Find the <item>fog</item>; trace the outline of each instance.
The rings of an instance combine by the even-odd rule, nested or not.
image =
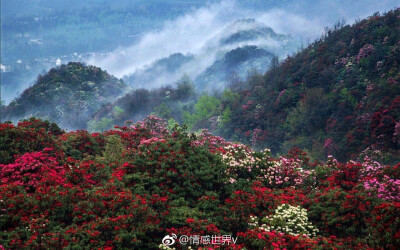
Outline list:
[[[290,34],[305,45],[319,38],[323,33],[325,27],[333,26],[334,23],[340,20],[344,20],[348,23],[353,23],[355,19],[359,19],[373,14],[373,12],[389,10],[396,5],[395,1],[381,1],[377,4],[373,4],[369,1],[318,1],[311,4],[307,1],[285,1],[285,3],[277,3],[265,2],[265,8],[257,9],[257,5],[246,5],[239,1],[225,0],[218,3],[213,3],[194,10],[174,20],[166,22],[163,28],[146,33],[138,42],[126,47],[118,47],[108,56],[104,57],[94,56],[87,63],[96,65],[119,77],[128,76],[149,66],[152,62],[178,52],[183,54],[190,53],[197,56],[195,60],[183,66],[181,70],[173,74],[166,72],[150,83],[145,83],[133,87],[156,87],[178,79],[183,73],[187,73],[193,78],[213,62],[219,50],[214,47],[213,39],[217,44],[223,30],[237,20],[244,18],[252,18],[270,27],[277,33]],[[270,49],[280,46],[274,40],[269,41],[252,41],[252,45],[269,45]],[[287,52],[279,55],[281,59],[291,53]],[[238,44],[234,46],[243,46],[249,44]]]
[[[325,27],[332,27],[339,19],[351,24],[357,19],[361,19],[371,15],[375,12],[384,12],[399,6],[398,0],[385,0],[381,1],[367,0],[318,0],[314,1],[302,0],[284,0],[280,1],[266,0],[211,0],[205,5],[205,0],[193,1],[133,1],[123,0],[107,1],[103,0],[75,1],[66,7],[65,1],[37,0],[39,1],[19,0],[17,1],[2,1],[2,45],[1,62],[15,65],[16,60],[5,60],[6,51],[22,51],[25,57],[24,63],[41,57],[48,59],[48,44],[52,44],[51,56],[55,58],[78,51],[85,53],[94,52],[96,55],[85,62],[98,66],[119,77],[132,74],[161,58],[166,57],[176,52],[194,54],[196,58],[177,72],[164,75],[155,80],[153,86],[158,86],[180,77],[183,72],[189,72],[192,79],[213,62],[220,51],[213,46],[213,40],[217,40],[220,32],[237,20],[243,18],[252,18],[270,27],[277,33],[289,34],[302,42],[304,46],[321,36]],[[78,20],[84,8],[91,9],[95,8],[115,10],[114,14],[123,9],[136,10],[144,9],[140,21],[144,20],[143,13],[147,12],[146,6],[151,10],[149,2],[156,7],[163,3],[165,8],[160,10],[162,15],[152,27],[151,21],[138,33],[134,30],[125,31],[124,24],[118,24],[128,16],[119,16],[116,21],[112,19],[104,25],[95,22],[107,19],[107,16],[96,18],[96,13],[88,14],[90,20],[98,20],[90,24],[94,33],[78,31],[87,23],[73,22],[65,26],[44,23],[36,27],[32,21],[50,16],[56,21],[61,12],[71,16],[71,20]],[[27,72],[17,71],[2,75],[1,100],[7,104],[33,82],[38,74],[44,69],[41,65]],[[41,39],[41,36],[53,38],[57,36],[57,41],[43,39],[44,45],[28,45],[24,50],[18,46],[29,43],[30,39],[36,38]],[[281,46],[274,41],[252,41],[252,45],[263,46],[268,45],[271,50],[275,47],[278,52]],[[104,38],[111,30],[124,35],[112,39]],[[3,25],[8,18],[13,18],[19,23]],[[88,44],[96,44],[98,50],[85,50]],[[173,14],[167,14],[177,7],[188,6]],[[129,41],[125,38],[130,34],[135,34],[135,40]],[[38,38],[32,27],[41,32]],[[59,41],[76,41],[75,45]],[[60,33],[58,27],[65,28],[65,32]],[[104,52],[112,52],[105,57]],[[17,39],[14,34],[23,36]],[[154,18],[151,11],[148,15]],[[247,44],[236,44],[241,47]],[[100,35],[94,39],[95,33]],[[25,34],[32,36],[24,38]],[[3,46],[6,40],[8,46]],[[284,52],[279,57],[284,58]],[[55,36],[48,36],[52,32]],[[22,9],[18,6],[27,6]],[[133,14],[135,21],[137,17]]]
[[[217,43],[221,38],[221,32],[235,21],[244,18],[254,18],[277,31],[289,34],[294,30],[303,30],[308,31],[294,35],[313,38],[321,34],[323,27],[320,25],[310,27],[313,22],[299,15],[276,9],[266,12],[257,12],[253,10],[241,8],[236,1],[229,0],[215,4],[211,4],[193,11],[172,21],[167,22],[161,30],[153,31],[145,34],[139,42],[127,47],[120,47],[115,50],[108,56],[104,58],[97,56],[90,59],[87,63],[100,66],[118,77],[129,75],[159,59],[170,55],[179,52],[183,54],[190,53],[199,56],[198,60],[186,66],[187,73],[193,77],[212,62],[218,49],[218,44],[213,44],[213,40]],[[269,43],[271,47],[278,45],[273,41],[254,41],[253,45],[257,45]],[[246,44],[240,44],[239,46],[248,45]],[[291,24],[285,22],[289,20]],[[231,50],[235,47],[231,45]],[[230,49],[227,47],[222,49]],[[303,26],[308,25],[308,28]]]
[[[179,52],[184,54],[189,53],[197,54],[211,38],[217,35],[226,25],[226,24],[239,17],[238,12],[233,1],[224,1],[219,4],[213,4],[208,7],[199,9],[176,19],[175,21],[167,21],[162,30],[146,33],[138,43],[126,48],[117,48],[110,56],[101,59],[94,57],[87,63],[103,67],[108,71],[118,77],[131,74],[144,66],[149,64],[158,59],[169,56],[171,54]]]

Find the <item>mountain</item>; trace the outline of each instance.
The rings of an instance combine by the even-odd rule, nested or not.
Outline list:
[[[276,33],[272,28],[261,22],[260,22],[253,18],[246,18],[235,21],[226,27],[215,37],[212,40],[222,48],[231,46],[232,47],[238,47],[248,45],[256,45],[273,53],[282,58],[293,53],[298,50],[300,43],[290,35]]]
[[[253,45],[248,45],[243,47],[239,47],[224,54],[222,58],[218,59],[209,67],[195,79],[196,86],[200,89],[204,89],[210,86],[211,82],[213,88],[219,89],[223,89],[230,76],[234,75],[243,78],[248,74],[249,70],[255,70],[258,72],[262,72],[269,67],[271,62],[275,55],[265,50]]]
[[[14,120],[32,116],[44,118],[58,123],[65,128],[85,128],[87,121],[93,112],[98,109],[102,105],[115,99],[127,90],[126,84],[97,67],[93,66],[87,66],[81,63],[71,62],[65,65],[52,69],[44,75],[39,75],[35,83],[24,91],[19,97],[14,100],[2,110],[2,120]]]
[[[396,162],[400,156],[400,76],[398,68],[400,61],[400,19],[400,10],[396,9],[383,15],[376,14],[352,25],[337,24],[319,39],[298,53],[279,64],[275,54],[268,50],[270,43],[254,45],[250,44],[230,47],[233,34],[243,34],[244,27],[261,27],[253,20],[244,19],[232,24],[231,33],[222,32],[203,49],[216,56],[206,68],[199,67],[203,73],[185,76],[175,81],[165,81],[165,87],[148,89],[138,88],[122,96],[127,87],[122,82],[93,66],[88,67],[78,63],[71,63],[52,70],[44,76],[38,77],[37,83],[26,91],[17,99],[4,108],[3,114],[7,118],[35,115],[57,121],[64,127],[69,126],[85,128],[87,120],[91,119],[89,126],[95,130],[103,130],[116,123],[120,124],[129,119],[137,120],[152,112],[164,118],[172,119],[188,124],[190,128],[206,128],[231,140],[251,144],[256,148],[271,148],[273,153],[285,153],[295,146],[307,152],[315,159],[323,159],[332,154],[341,161],[371,155],[384,162]],[[157,61],[141,72],[147,73],[135,79],[155,73],[158,80],[166,76],[161,72],[166,71],[179,75],[180,70],[200,62],[200,56],[177,53]],[[224,77],[232,71],[245,72],[246,65],[253,68],[258,65],[267,72],[263,74],[251,73],[247,81],[235,81],[223,93],[196,95],[193,89],[203,90],[217,86]],[[263,32],[255,32],[254,41],[259,39],[260,34],[282,41],[289,41],[291,37],[278,35],[265,27]],[[238,36],[242,42],[248,39],[248,35]],[[103,78],[91,79],[95,74],[100,74]],[[92,88],[100,84],[98,90]],[[70,117],[80,117],[76,121]]]
[[[207,1],[201,0],[180,4],[173,0],[138,0],[134,1],[126,0],[111,1],[103,0],[89,0],[85,1],[73,0],[67,2],[63,0],[17,0],[13,1],[2,1],[1,10],[1,78],[1,98],[7,104],[27,87],[42,70],[48,70],[56,65],[56,60],[61,59],[63,64],[72,61],[78,61],[87,62],[87,57],[94,53],[103,54],[114,49],[118,46],[128,46],[150,31],[161,29],[166,21],[177,18],[194,8],[205,6]]]
[[[145,68],[146,69],[137,70],[133,75],[123,77],[124,81],[130,83],[137,88],[145,87],[150,88],[154,86],[159,86],[165,84],[165,82],[168,82],[168,76],[175,75],[179,71],[181,67],[190,62],[194,59],[192,54],[184,55],[181,53],[175,53],[165,58],[160,59],[154,62]],[[160,76],[164,76],[161,79]]]
[[[400,59],[400,9],[395,9],[383,15],[376,14],[353,25],[344,25],[339,23],[327,31],[321,38],[294,56],[288,58],[279,65],[272,68],[264,75],[255,75],[238,90],[226,90],[217,109],[209,113],[207,126],[211,128],[217,119],[221,122],[215,131],[229,139],[250,143],[259,148],[271,148],[273,152],[286,152],[294,146],[309,152],[316,159],[322,159],[329,155],[333,155],[342,161],[372,155],[387,162],[394,162],[400,160],[400,75],[399,71]]]
[[[243,80],[247,77],[248,71],[253,70],[263,73],[267,70],[274,55],[275,56],[282,59],[291,54],[297,51],[300,46],[300,42],[292,36],[275,33],[273,29],[264,24],[253,19],[240,19],[228,25],[220,31],[208,41],[196,52],[185,55],[181,53],[175,53],[165,58],[159,59],[141,69],[137,69],[133,74],[124,77],[125,82],[134,88],[146,88],[150,89],[162,86],[170,85],[177,81],[183,74],[187,74],[194,79],[195,86],[200,90],[210,90],[223,87],[233,72]]]
[[[103,131],[111,128],[115,125],[123,125],[127,120],[136,121],[143,119],[149,114],[154,113],[165,118],[172,118],[177,121],[182,122],[181,115],[183,111],[190,110],[196,99],[196,94],[193,82],[190,79],[188,75],[183,75],[174,85],[170,85],[149,90],[142,88],[136,89],[131,91],[114,101],[104,105],[92,115],[92,120],[88,122],[88,128],[93,131]]]
[[[234,44],[239,42],[243,42],[259,38],[272,37],[277,37],[277,35],[272,28],[265,26],[260,23],[257,23],[255,19],[243,19],[235,22],[225,29],[222,33],[224,37],[220,40],[221,44]]]
[[[122,94],[128,90],[125,84],[99,68],[84,65],[80,63],[71,63],[52,69],[45,75],[39,76],[35,84],[27,89],[16,99],[3,109],[2,119],[13,120],[34,116],[50,120],[59,124],[64,128],[82,129],[86,128],[90,120],[89,128],[100,131],[110,127],[115,123],[120,124],[129,119],[139,120],[145,117],[149,112],[158,112],[178,121],[182,121],[181,112],[190,110],[195,99],[189,100],[188,96],[194,97],[195,88],[199,91],[218,89],[223,88],[233,73],[238,78],[244,79],[250,70],[265,72],[269,67],[273,59],[294,52],[298,46],[298,41],[290,36],[275,33],[271,28],[253,19],[241,19],[227,26],[203,46],[197,54],[184,53],[175,53],[159,59],[130,75],[124,77],[124,81],[128,83],[134,90],[122,98]],[[117,97],[121,97],[117,102]]]

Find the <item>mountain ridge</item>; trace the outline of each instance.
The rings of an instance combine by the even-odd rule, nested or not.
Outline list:
[[[270,53],[282,59],[288,55],[294,53],[300,46],[300,42],[290,35],[278,34],[274,32],[272,28],[251,18],[241,19],[229,24],[216,35],[203,45],[199,52],[195,53],[186,54],[179,52],[174,53],[164,58],[158,59],[129,75],[122,78],[133,88],[152,88],[174,84],[184,74],[188,74],[194,79],[194,83],[199,89],[212,90],[215,84],[213,80],[223,83],[229,76],[231,72],[227,73],[224,68],[231,66],[234,62],[230,61],[228,57],[241,52],[251,51],[248,55],[248,59],[241,62],[242,65],[238,66],[241,70],[232,69],[244,80],[247,75],[247,71],[255,69],[263,73],[268,69],[270,58]],[[204,74],[214,73],[209,82],[205,79]],[[215,71],[216,65],[223,64],[220,70]],[[259,50],[250,50],[249,46],[257,47]],[[164,64],[164,67],[160,67],[160,63]],[[241,57],[240,53],[237,57]],[[200,79],[198,82],[196,78]]]
[[[324,36],[294,56],[288,58],[278,66],[274,66],[264,75],[255,77],[244,83],[247,89],[238,93],[240,98],[222,106],[215,115],[222,117],[225,109],[229,108],[232,112],[230,121],[218,133],[231,139],[235,138],[261,148],[267,147],[276,152],[286,151],[295,146],[312,153],[317,158],[322,158],[332,153],[341,160],[353,159],[357,156],[363,157],[367,152],[376,152],[390,162],[400,158],[399,134],[400,124],[399,102],[400,98],[400,31],[400,9],[398,8],[381,15],[377,13],[350,26],[339,23],[327,30]]]
[[[110,75],[106,72],[95,66],[87,66],[81,63],[75,62],[71,62],[65,65],[52,69],[44,75],[39,75],[35,83],[30,87],[24,90],[20,96],[12,101],[9,105],[3,108],[2,112],[3,120],[11,120],[25,118],[32,116],[48,119],[59,124],[64,127],[75,128],[85,128],[87,120],[92,114],[97,109],[102,105],[112,100],[127,91],[127,87],[125,83]]]

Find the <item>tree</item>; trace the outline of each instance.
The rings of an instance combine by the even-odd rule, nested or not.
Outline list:
[[[103,117],[100,121],[92,120],[88,122],[88,128],[91,132],[92,131],[102,132],[106,130],[111,129],[111,128],[113,124],[113,120],[109,118]]]
[[[194,113],[190,114],[187,112],[184,113],[183,117],[185,124],[189,127],[187,128],[191,129],[195,127],[204,127],[204,124],[208,118],[209,118],[215,114],[217,110],[220,105],[220,101],[216,98],[207,94],[203,94],[199,99],[197,103],[195,104],[194,109]]]
[[[159,117],[167,119],[171,117],[172,114],[170,109],[164,102],[162,103],[158,106],[154,108],[154,110],[157,116],[159,116]]]
[[[114,106],[112,114],[114,119],[117,120],[121,119],[124,113],[124,110],[120,107],[116,105],[117,106]]]
[[[221,118],[221,123],[220,125],[221,127],[224,126],[230,122],[231,120],[232,113],[230,107],[228,106],[224,111]]]
[[[279,67],[279,60],[278,56],[274,55],[271,60],[271,64],[270,68],[273,69],[275,69]]]
[[[190,78],[187,74],[184,74],[176,84],[176,98],[179,100],[186,100],[194,95],[194,88],[193,83]]]
[[[121,156],[124,149],[124,147],[121,139],[120,136],[116,135],[111,135],[106,138],[106,142],[105,149],[103,153],[104,157],[105,157],[106,161],[111,163],[114,162],[118,162],[121,160]]]

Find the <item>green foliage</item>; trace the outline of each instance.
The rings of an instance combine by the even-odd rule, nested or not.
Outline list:
[[[117,106],[114,106],[113,110],[112,115],[115,120],[119,120],[123,115],[124,111],[121,107]]]
[[[289,139],[296,135],[310,135],[314,132],[316,128],[320,128],[321,126],[325,125],[324,122],[328,114],[328,101],[321,88],[314,88],[306,90],[305,96],[302,101],[298,102],[297,106],[288,114],[286,124],[287,131]]]
[[[71,132],[63,134],[61,138],[63,149],[66,155],[76,159],[80,160],[87,156],[92,155],[92,156],[96,155],[100,155],[103,151],[105,145],[104,136],[96,133],[92,134],[84,130],[79,130],[75,132]]]
[[[117,162],[117,163],[121,161],[121,156],[123,152],[124,148],[124,146],[120,137],[116,135],[111,135],[106,138],[106,140],[105,149],[103,153],[104,159],[105,159],[107,163],[112,163]]]
[[[95,132],[102,132],[112,128],[113,123],[114,124],[113,120],[109,118],[104,117],[99,121],[93,120],[89,121],[87,126],[90,131]]]
[[[220,103],[219,99],[216,98],[207,94],[201,95],[194,107],[194,112],[195,113],[191,114],[187,112],[184,112],[183,116],[184,122],[188,127],[190,129],[201,128],[205,127],[204,125],[210,117],[214,115],[219,107]]]
[[[232,113],[229,107],[227,107],[222,114],[221,121],[222,122],[218,125],[222,127],[223,126],[229,123],[231,120]]]
[[[171,118],[169,119],[168,120],[168,125],[167,127],[169,131],[174,131],[172,130],[180,125],[172,118]]]
[[[166,190],[173,189],[174,193],[169,195],[172,198],[183,197],[191,204],[208,191],[217,190],[223,195],[226,190],[225,184],[228,179],[224,174],[225,165],[220,161],[220,157],[209,153],[208,149],[204,147],[190,147],[190,139],[186,134],[181,134],[179,140],[172,140],[162,141],[146,146],[139,147],[139,153],[135,154],[130,162],[134,167],[127,168],[127,173],[124,177],[127,184],[134,193],[144,193],[166,195]],[[186,176],[182,180],[176,181],[177,176]],[[150,155],[146,153],[150,149],[155,155]]]
[[[154,108],[155,114],[160,117],[166,119],[171,118],[171,114],[172,114],[170,109],[164,102],[162,103],[158,106]]]
[[[166,221],[165,226],[170,227],[181,227],[185,225],[186,225],[186,219],[189,218],[200,219],[203,217],[201,212],[200,211],[198,207],[193,208],[189,206],[189,203],[182,198],[180,198],[172,201],[170,205],[171,206],[170,211],[170,213]]]
[[[355,107],[357,105],[357,101],[356,100],[350,93],[347,88],[343,88],[340,92],[339,95],[342,99],[344,102],[348,102],[352,107]]]
[[[240,94],[233,91],[229,89],[225,89],[223,92],[222,97],[222,102],[228,104],[233,104],[234,102],[239,100],[240,96]]]
[[[180,100],[186,100],[189,98],[194,96],[195,92],[193,83],[190,78],[187,74],[184,74],[181,78],[176,84],[176,98]]]

